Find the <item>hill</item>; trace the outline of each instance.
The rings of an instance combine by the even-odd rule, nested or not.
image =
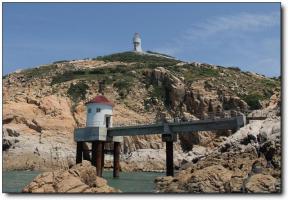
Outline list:
[[[62,167],[66,167],[75,162],[75,144],[73,140],[73,131],[75,127],[85,127],[85,109],[84,102],[98,94],[98,80],[105,80],[105,96],[115,103],[114,116],[114,123],[147,123],[157,121],[160,113],[164,113],[168,119],[177,117],[185,119],[206,115],[210,112],[220,112],[224,110],[239,110],[244,112],[248,110],[265,108],[276,104],[280,105],[279,97],[281,80],[269,78],[261,75],[249,72],[243,72],[237,68],[229,68],[201,63],[191,63],[183,62],[174,58],[129,52],[125,52],[99,57],[89,60],[59,61],[46,65],[15,72],[3,77],[3,129],[4,169],[48,169]],[[213,148],[223,141],[216,133],[195,133],[193,137],[180,136],[176,148],[179,152],[178,166],[186,152],[192,151],[193,144]],[[143,149],[159,150],[164,147],[159,136],[140,137],[124,137],[123,152],[127,154]],[[139,169],[139,164],[124,161],[122,165],[125,170]],[[148,169],[163,169],[164,163],[146,163]],[[274,99],[278,97],[272,105],[270,99]]]

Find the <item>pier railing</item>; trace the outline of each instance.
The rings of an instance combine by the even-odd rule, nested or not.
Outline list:
[[[215,112],[209,112],[204,114],[202,113],[197,113],[192,115],[195,117],[187,118],[181,118],[177,117],[172,119],[166,119],[165,121],[169,123],[179,123],[179,124],[187,122],[191,122],[199,120],[212,120],[227,119],[238,116],[244,115],[243,113],[232,110],[231,111]],[[164,121],[158,120],[145,122],[133,121],[129,120],[131,121],[121,122],[113,122],[113,127],[117,127],[136,126],[143,125],[162,124],[163,122]]]

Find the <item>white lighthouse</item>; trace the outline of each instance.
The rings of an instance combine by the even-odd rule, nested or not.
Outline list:
[[[139,33],[135,33],[133,38],[134,50],[136,52],[142,52],[141,41],[140,34]]]
[[[108,100],[105,96],[101,95],[94,97],[93,99],[86,103],[87,111],[87,116],[86,127],[100,127],[107,128],[112,127],[112,119],[113,107],[113,103]]]

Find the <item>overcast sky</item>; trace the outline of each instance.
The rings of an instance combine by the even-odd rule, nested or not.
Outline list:
[[[194,61],[226,66],[236,66],[245,71],[251,71],[270,76],[280,76],[280,26],[280,3],[167,3],[163,4],[159,3],[73,3],[3,3],[3,59],[4,75],[20,68],[33,67],[43,64],[47,64],[59,60],[90,58],[117,52],[132,50],[132,37],[135,32],[139,32],[141,36],[143,49],[166,53],[186,61]]]

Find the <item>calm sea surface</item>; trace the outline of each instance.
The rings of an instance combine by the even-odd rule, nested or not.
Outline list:
[[[124,172],[120,173],[120,178],[114,179],[112,171],[105,171],[103,175],[104,178],[107,179],[108,183],[111,187],[119,188],[122,192],[135,193],[149,193],[153,192],[154,188],[154,181],[155,177],[164,175],[164,173],[144,172]],[[31,182],[40,172],[30,171],[4,171],[2,177],[2,183],[3,181],[2,190],[5,193],[14,193],[21,192],[22,188]]]

